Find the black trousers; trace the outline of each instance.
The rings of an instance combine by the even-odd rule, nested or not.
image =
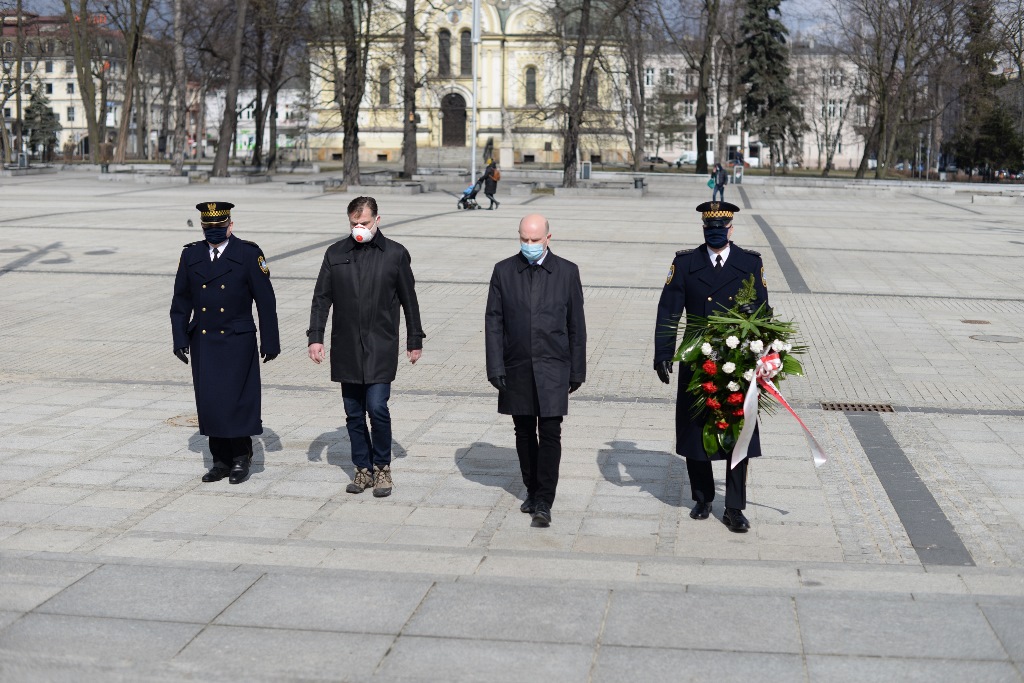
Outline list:
[[[690,483],[692,499],[696,502],[709,503],[715,499],[715,490],[712,461],[703,461],[687,458],[686,463]],[[726,484],[725,507],[743,510],[746,506],[746,481],[749,458],[746,458],[734,468],[730,469],[728,460],[724,461],[726,469]]]
[[[496,201],[493,195],[494,194],[489,194],[485,192],[485,196],[490,200],[490,206],[494,206],[495,203],[501,203]]]
[[[215,467],[222,467],[230,469],[234,463],[243,463],[252,456],[252,436],[238,437],[219,437],[209,436],[209,443],[210,449]]]
[[[550,506],[554,501],[558,479],[561,450],[560,438],[563,416],[541,417],[534,415],[520,416],[514,415],[513,420],[515,429],[516,447],[524,483],[527,489],[527,494],[538,501],[544,501]]]

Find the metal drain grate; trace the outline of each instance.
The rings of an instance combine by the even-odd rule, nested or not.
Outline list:
[[[894,412],[893,406],[889,404],[856,403],[844,402],[821,402],[822,410],[831,411],[858,412],[883,412],[890,413]]]
[[[977,319],[965,319],[960,322],[966,324],[971,324],[984,325],[991,324],[990,321]]]

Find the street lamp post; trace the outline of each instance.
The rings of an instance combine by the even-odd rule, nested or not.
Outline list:
[[[472,93],[471,150],[471,174],[470,183],[475,183],[477,177],[476,168],[478,113],[478,54],[480,39],[480,20],[481,0],[473,0],[472,31],[471,35],[472,49]]]

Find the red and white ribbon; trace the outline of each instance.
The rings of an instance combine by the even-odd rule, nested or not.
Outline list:
[[[771,380],[781,371],[782,363],[779,353],[772,351],[758,359],[754,376],[751,381],[745,396],[743,407],[745,419],[730,460],[730,468],[734,468],[746,457],[755,428],[759,421],[758,405],[759,387],[762,387],[792,415],[802,427],[816,467],[823,465],[827,460],[823,450],[811,434],[808,428],[782,395]]]

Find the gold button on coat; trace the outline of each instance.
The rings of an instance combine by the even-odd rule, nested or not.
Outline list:
[[[206,312],[206,307],[204,307],[200,310],[202,310],[202,312]]]
[[[204,289],[207,288],[207,285],[203,284],[205,285],[202,285],[202,289],[203,287]]]
[[[220,312],[223,313],[225,309],[224,308],[220,308]]]
[[[225,285],[222,284],[221,287],[221,289],[225,289]]]
[[[712,301],[712,297],[708,297],[708,301]]]
[[[225,331],[223,330],[220,331],[221,334],[225,334]]]
[[[202,334],[206,334],[208,332],[205,330],[206,329],[202,330]]]

